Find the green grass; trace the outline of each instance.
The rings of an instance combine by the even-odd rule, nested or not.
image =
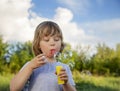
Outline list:
[[[80,73],[76,71],[77,72],[73,72],[74,76],[73,76],[76,83],[76,85],[77,91],[120,91],[120,77],[110,77],[94,76],[88,76],[84,74],[80,74]],[[0,75],[0,91],[9,91],[9,85],[10,79],[14,76],[10,74],[4,74],[4,76],[2,75]]]
[[[9,74],[3,74],[5,75],[0,75],[0,91],[10,91],[9,88],[10,79],[11,79],[13,75]]]
[[[98,76],[94,76],[88,75],[90,76],[83,74],[78,73],[80,72],[74,72],[73,74],[75,75],[73,76],[76,83],[76,85],[77,91],[120,91],[120,77],[108,77]]]

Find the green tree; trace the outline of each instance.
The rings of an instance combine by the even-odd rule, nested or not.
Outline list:
[[[3,68],[5,68],[5,61],[4,56],[6,52],[6,49],[8,45],[7,43],[3,42],[3,39],[1,35],[0,36],[0,73],[4,72],[3,71]]]
[[[27,42],[23,44],[22,43],[18,43],[13,47],[11,48],[17,49],[13,51],[15,52],[13,52],[11,57],[10,60],[11,58],[9,69],[10,67],[10,71],[13,73],[16,73],[19,69],[20,71],[20,69],[24,64],[32,59],[33,55],[31,48],[32,45],[30,41]],[[13,46],[12,44],[11,46]]]
[[[111,60],[113,56],[112,55],[114,54],[114,50],[110,49],[109,47],[104,44],[98,44],[96,48],[97,50],[97,52],[92,59],[93,64],[94,63],[93,67],[94,66],[92,70],[93,73],[101,75],[106,75],[104,74],[108,75],[109,73],[109,67],[106,65],[108,65],[110,60]]]
[[[95,48],[97,48],[97,52],[91,59],[92,64],[93,68],[92,66],[92,72],[96,74],[103,75],[107,75],[111,74],[115,75],[119,75],[120,69],[119,71],[120,65],[119,67],[120,61],[119,57],[120,55],[120,49],[119,51],[120,47],[119,45],[116,46],[116,50],[107,46],[108,45],[102,44],[97,44],[99,45]]]
[[[86,46],[84,47],[80,46],[79,44],[76,48],[77,53],[75,63],[75,68],[80,71],[87,70],[89,70],[90,64],[90,60],[89,62],[90,58],[90,53],[89,55],[90,46]]]

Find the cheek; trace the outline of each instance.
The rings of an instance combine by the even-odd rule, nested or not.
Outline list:
[[[61,43],[58,43],[57,46],[57,50],[60,51],[61,47]]]
[[[45,53],[47,47],[42,41],[40,44],[40,48],[43,53]]]
[[[46,55],[50,54],[49,53],[48,48],[46,46],[42,46],[41,49],[42,53],[44,53]]]

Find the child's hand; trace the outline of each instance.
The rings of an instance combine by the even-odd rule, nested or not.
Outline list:
[[[65,85],[68,81],[68,76],[65,69],[63,67],[58,75],[62,81],[63,80],[65,83]]]
[[[31,65],[29,66],[33,69],[37,68],[45,64],[46,63],[45,59],[45,55],[43,54],[41,54],[37,56],[32,59],[29,64]]]

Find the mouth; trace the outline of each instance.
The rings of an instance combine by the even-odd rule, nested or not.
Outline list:
[[[54,55],[56,52],[56,50],[55,49],[51,49],[50,51],[50,55]]]
[[[60,53],[55,49],[51,49],[49,52],[48,57],[54,57],[54,58]]]

